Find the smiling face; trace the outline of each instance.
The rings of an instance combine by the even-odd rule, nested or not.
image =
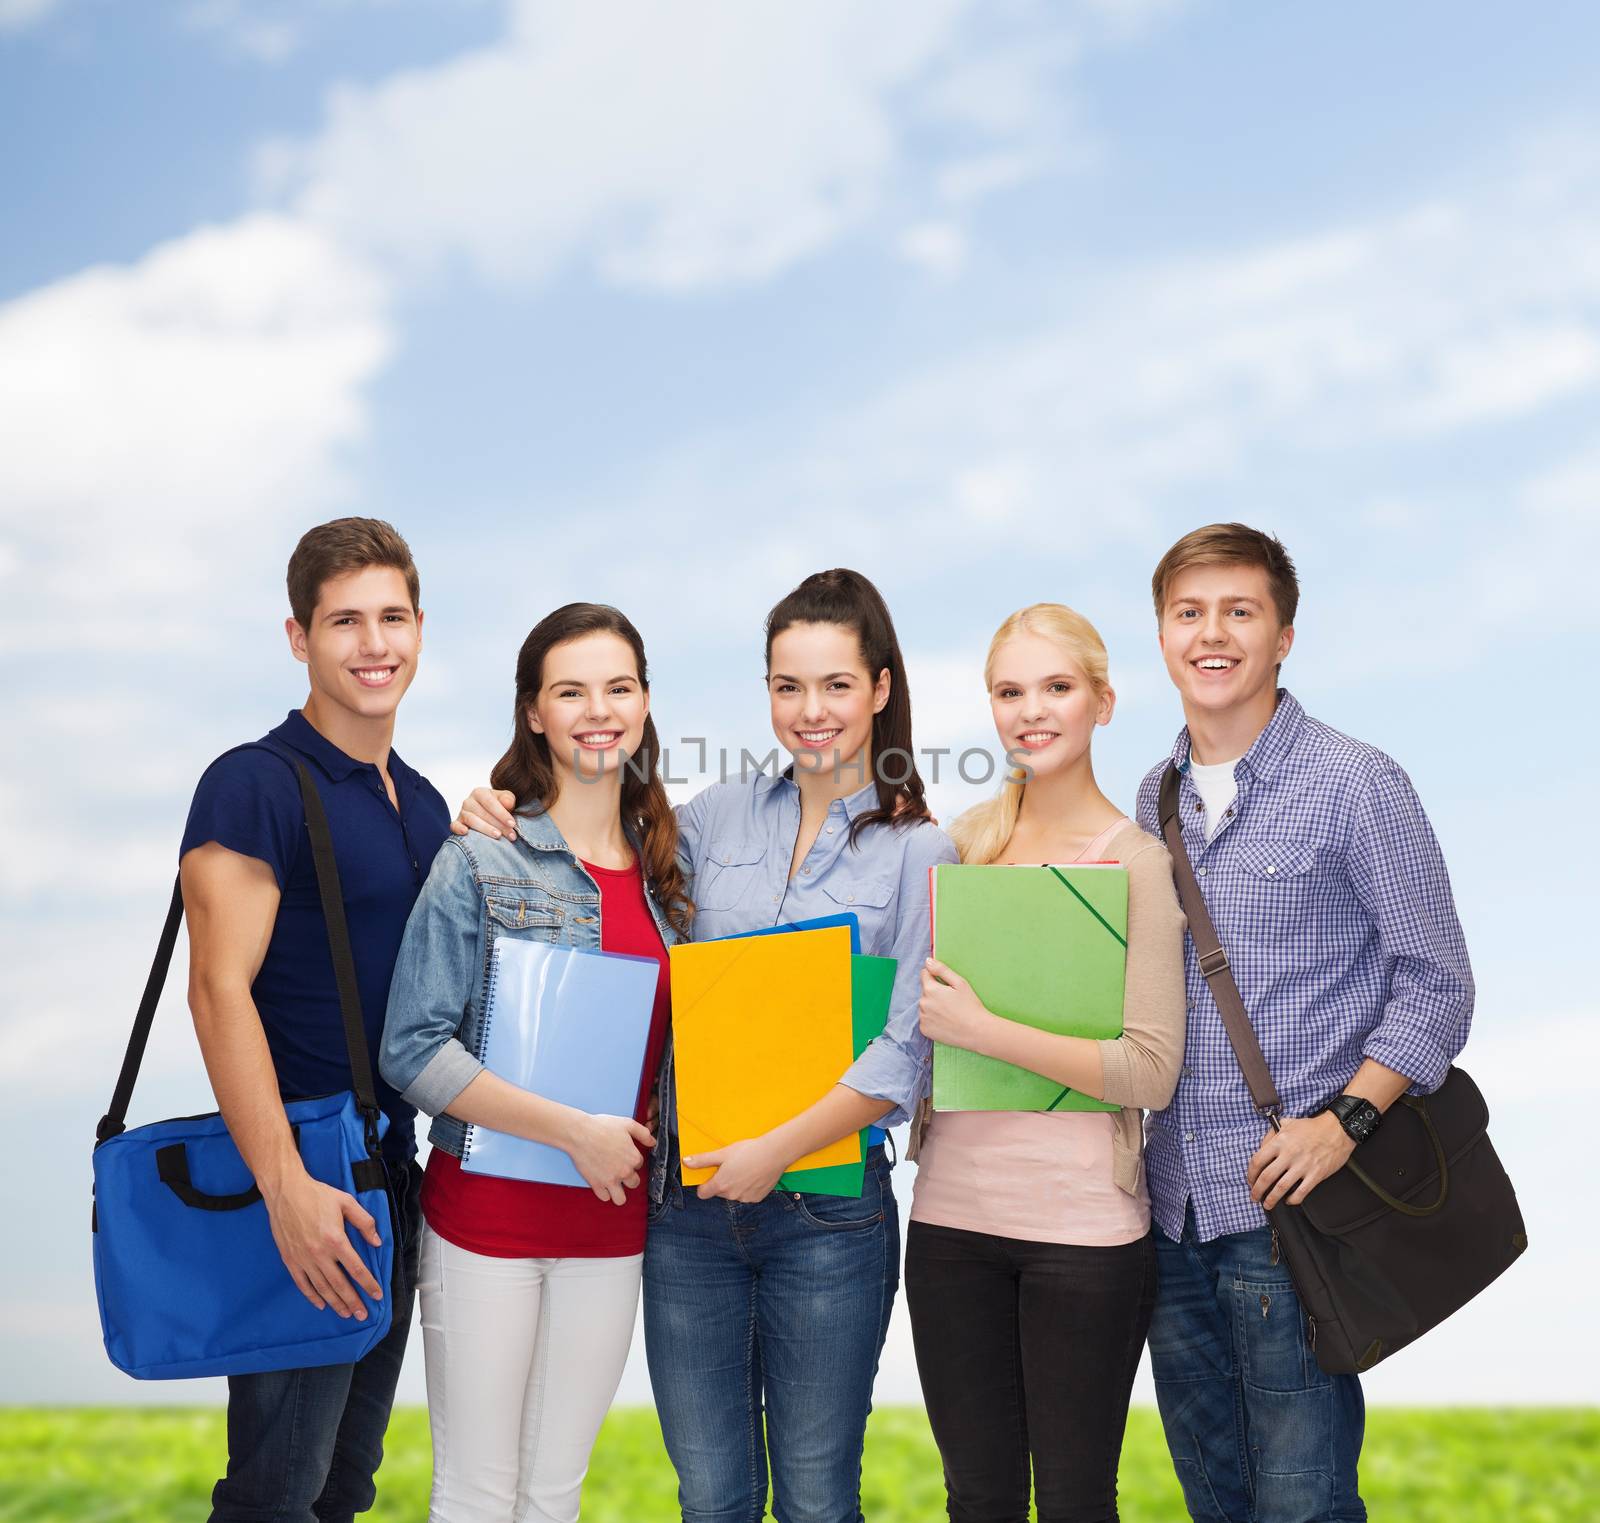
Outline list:
[[[414,677],[421,644],[422,614],[413,608],[404,573],[391,567],[370,566],[323,582],[308,625],[303,627],[292,617],[285,623],[294,655],[308,666],[314,699],[366,722],[390,718]]]
[[[990,698],[993,717],[1003,749],[1025,761],[1035,776],[1048,775],[1074,765],[1088,754],[1095,726],[1110,722],[1116,697],[1108,686],[1098,693],[1071,652],[1040,634],[1020,633],[995,650],[991,666]]]
[[[1176,575],[1168,586],[1160,626],[1160,642],[1167,668],[1187,707],[1196,713],[1216,716],[1262,709],[1270,717],[1277,686],[1277,666],[1286,656],[1293,642],[1293,628],[1280,624],[1267,572],[1262,566],[1228,563],[1193,567]]]
[[[865,667],[858,637],[848,625],[797,622],[772,637],[768,684],[772,723],[776,737],[795,759],[796,769],[821,770],[837,765],[859,776],[863,785],[870,780],[870,746],[873,716],[884,708],[889,698],[890,680],[887,669],[871,675]],[[864,762],[858,774],[854,764],[859,757]]]
[[[541,686],[527,714],[530,728],[547,739],[554,768],[561,779],[577,774],[590,783],[609,773],[619,773],[623,756],[634,757],[640,752],[650,697],[639,679],[634,651],[626,639],[609,632],[597,632],[552,646],[544,658]]]

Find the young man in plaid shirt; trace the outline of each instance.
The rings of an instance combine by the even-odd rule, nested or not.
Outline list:
[[[1407,775],[1385,754],[1311,719],[1277,679],[1292,644],[1299,586],[1289,556],[1276,538],[1235,523],[1194,530],[1163,556],[1152,580],[1162,651],[1187,719],[1169,758],[1181,775],[1179,818],[1186,850],[1285,1107],[1281,1131],[1273,1132],[1255,1110],[1191,942],[1185,943],[1188,1025],[1184,1066],[1172,1104],[1148,1118],[1147,1163],[1161,1284],[1149,1339],[1160,1412],[1191,1517],[1211,1523],[1339,1523],[1367,1518],[1356,1480],[1365,1409],[1357,1376],[1328,1376],[1317,1366],[1308,1327],[1263,1208],[1299,1202],[1347,1161],[1402,1093],[1434,1091],[1467,1038],[1474,985],[1442,855]],[[1140,786],[1137,822],[1159,837],[1158,792],[1165,759]]]

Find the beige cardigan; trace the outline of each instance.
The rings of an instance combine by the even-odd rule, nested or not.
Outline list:
[[[1113,1174],[1115,1183],[1130,1195],[1138,1192],[1143,1142],[1143,1108],[1160,1109],[1170,1102],[1178,1080],[1185,1044],[1184,916],[1177,899],[1170,857],[1164,845],[1130,821],[1113,834],[1105,848],[1105,860],[1121,863],[1129,872],[1128,937],[1122,1036],[1099,1042],[1104,1074],[1104,1098],[1123,1107],[1114,1115]],[[932,1107],[925,1098],[913,1119],[907,1157],[916,1158]]]

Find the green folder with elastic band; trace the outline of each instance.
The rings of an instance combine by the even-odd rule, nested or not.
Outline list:
[[[894,958],[853,954],[851,958],[852,1036],[853,1053],[858,1059],[872,1040],[883,1033],[888,1019],[897,964]],[[787,1171],[780,1176],[779,1190],[859,1198],[863,1192],[867,1128],[859,1132],[860,1160],[854,1163]]]
[[[1118,865],[938,865],[931,870],[934,956],[965,978],[991,1013],[1043,1030],[1093,1039],[1116,1038],[1122,1033],[1127,933],[1127,872]],[[935,1043],[932,1101],[936,1110],[1117,1111],[1119,1106],[1092,1098],[1037,1073],[977,1053]]]

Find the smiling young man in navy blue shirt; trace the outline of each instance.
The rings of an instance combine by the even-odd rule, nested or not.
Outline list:
[[[213,1489],[213,1523],[263,1519],[331,1523],[368,1509],[413,1308],[419,1223],[414,1111],[380,1081],[376,1093],[390,1123],[384,1142],[398,1214],[394,1280],[381,1288],[361,1263],[348,1236],[353,1230],[376,1242],[373,1220],[353,1197],[313,1179],[300,1162],[282,1100],[346,1090],[352,1083],[332,962],[295,766],[305,761],[328,814],[374,1072],[393,966],[409,913],[449,824],[440,794],[391,749],[396,710],[414,675],[422,642],[417,577],[408,547],[392,527],[378,520],[349,518],[318,526],[303,536],[288,565],[288,645],[310,675],[308,701],[259,741],[233,749],[209,766],[196,789],[181,849],[182,886],[191,937],[189,1006],[220,1110],[262,1193],[285,1271],[314,1305],[365,1320],[362,1296],[392,1298],[392,1326],[385,1338],[356,1364],[234,1377],[229,1382],[227,1475]]]

